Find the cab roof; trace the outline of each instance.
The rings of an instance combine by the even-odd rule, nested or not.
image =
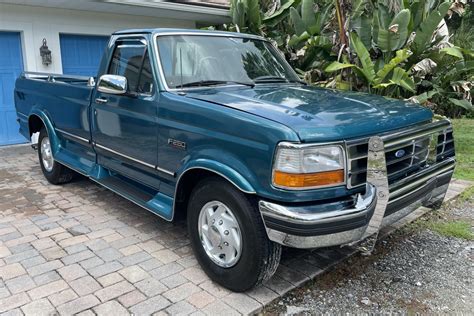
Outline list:
[[[261,40],[264,39],[263,37],[251,34],[231,32],[221,31],[208,30],[190,29],[168,28],[157,28],[153,29],[129,29],[117,31],[113,35],[141,34],[148,34],[171,35],[180,35],[178,34],[187,35],[193,35],[216,36],[223,36],[244,38],[259,39]]]

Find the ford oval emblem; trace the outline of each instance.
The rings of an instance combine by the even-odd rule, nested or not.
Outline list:
[[[395,157],[400,158],[404,156],[406,152],[405,151],[404,149],[401,149],[395,152]]]

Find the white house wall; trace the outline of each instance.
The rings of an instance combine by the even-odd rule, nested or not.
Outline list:
[[[21,33],[24,67],[26,71],[62,73],[62,67],[60,47],[60,34],[109,35],[118,29],[135,28],[170,27],[183,28],[195,28],[195,22],[189,21],[126,15],[70,10],[45,8],[41,7],[0,4],[0,31],[16,31]],[[52,64],[48,66],[42,65],[39,49],[42,44],[42,38],[46,38],[48,47],[52,52]]]

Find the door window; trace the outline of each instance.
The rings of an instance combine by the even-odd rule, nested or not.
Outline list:
[[[118,45],[116,47],[109,67],[108,74],[111,74],[123,76],[127,78],[128,88],[129,92],[151,95],[153,90],[153,78],[150,59],[147,47],[144,45]]]

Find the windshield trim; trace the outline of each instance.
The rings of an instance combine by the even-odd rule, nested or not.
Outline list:
[[[266,38],[254,35],[247,34],[243,34],[240,37],[239,34],[229,32],[229,34],[223,33],[208,33],[186,32],[170,32],[168,33],[155,33],[152,38],[153,42],[152,45],[156,55],[157,59],[158,69],[160,80],[160,84],[162,84],[165,90],[165,91],[172,92],[182,91],[192,89],[201,89],[207,87],[200,87],[170,88],[167,83],[163,68],[157,41],[158,37],[183,35],[188,36],[199,36],[220,37],[250,39],[265,42],[271,45],[278,54],[281,54],[280,50],[274,47],[272,43]],[[299,77],[292,67],[288,64],[289,68],[297,78]],[[242,86],[240,85],[230,84],[225,87],[236,86]],[[286,59],[282,56],[283,59],[286,63]]]

